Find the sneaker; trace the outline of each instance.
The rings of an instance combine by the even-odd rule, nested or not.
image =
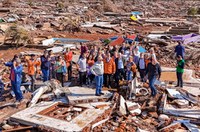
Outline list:
[[[20,101],[15,101],[14,103],[17,107],[20,103]]]
[[[177,84],[175,87],[179,87]]]

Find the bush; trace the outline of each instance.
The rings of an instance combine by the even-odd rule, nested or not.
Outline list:
[[[193,16],[198,14],[198,9],[193,7],[189,8],[187,15],[188,14],[189,15],[193,15]]]
[[[27,30],[26,30],[22,27],[20,27],[15,24],[14,24],[8,28],[5,32],[5,38],[4,43],[9,42],[12,44],[14,44],[12,43],[16,44],[16,48],[17,46],[18,48],[19,44],[26,45],[27,43],[31,43],[32,41],[32,39]]]

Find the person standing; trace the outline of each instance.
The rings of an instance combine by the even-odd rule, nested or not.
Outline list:
[[[59,80],[62,85],[63,88],[64,86],[64,75],[66,72],[66,65],[64,61],[64,59],[63,61],[61,56],[58,56],[57,60],[55,64],[56,77],[58,81]]]
[[[156,56],[155,52],[153,48],[152,48],[149,50],[150,54],[150,59],[154,58],[157,59]]]
[[[120,48],[119,49],[120,54],[123,50],[124,53],[126,49],[126,44],[124,42]]]
[[[184,59],[185,53],[185,47],[181,44],[183,43],[179,41],[177,46],[175,48],[176,57],[178,57],[179,55],[183,58],[181,59]]]
[[[78,70],[79,68],[79,74],[80,84],[81,88],[83,84],[86,85],[86,79],[87,65],[86,57],[86,53],[83,53],[82,57],[78,60],[77,64]]]
[[[48,55],[48,51],[44,51],[44,55],[41,56],[41,68],[43,76],[43,82],[47,81],[51,78],[49,78],[50,73],[49,75],[50,67],[50,59]]]
[[[88,47],[84,44],[82,42],[80,43],[81,47],[81,54],[79,58],[81,58],[83,54],[84,54],[88,51]]]
[[[146,71],[146,75],[148,75],[149,85],[151,89],[151,96],[154,97],[156,96],[157,92],[157,90],[155,86],[154,85],[157,78],[159,81],[161,74],[161,68],[158,62],[155,57],[152,57],[152,59],[150,63],[148,65]]]
[[[145,78],[144,80],[145,75],[146,65],[145,66],[144,54],[142,53],[140,53],[140,57],[138,63],[138,68],[140,75],[141,82],[145,82]]]
[[[50,64],[49,75],[49,79],[53,79],[51,78],[55,79],[56,77],[55,69],[54,69],[56,61],[56,56],[54,55],[52,50],[49,50],[48,53],[48,58],[50,58]]]
[[[126,79],[126,76],[124,68],[125,66],[125,59],[123,58],[121,53],[119,53],[118,56],[119,57],[115,59],[116,71],[115,77],[116,79],[117,87],[119,87],[119,80]]]
[[[139,57],[134,53],[136,52],[133,52],[133,62],[137,65],[139,61]]]
[[[104,66],[103,61],[101,60],[103,60],[102,56],[98,56],[97,62],[91,67],[91,71],[93,75],[94,74],[95,75],[96,87],[96,91],[95,95],[98,96],[100,96],[104,94],[105,93],[102,93],[103,80]]]
[[[135,50],[133,51],[135,56],[138,56],[139,59],[140,55],[139,46],[137,46],[133,49]],[[137,63],[136,62],[136,64],[137,64]]]
[[[23,95],[20,88],[21,87],[22,77],[23,66],[21,64],[21,60],[18,58],[16,58],[13,62],[9,62],[5,63],[5,66],[11,67],[11,70],[10,77],[12,89],[15,95],[16,101],[16,102],[20,102],[23,98]]]
[[[177,64],[176,70],[177,78],[177,85],[174,87],[181,87],[182,89],[183,85],[183,79],[182,78],[184,71],[185,62],[180,54],[179,56],[178,54],[177,61],[178,59]]]
[[[105,87],[111,88],[111,80],[112,74],[113,76],[116,70],[115,62],[114,61],[111,57],[111,55],[108,51],[107,56],[103,61],[104,63],[104,83]]]
[[[66,51],[66,52],[64,56],[67,68],[68,74],[68,80],[70,80],[71,82],[72,74],[72,63],[73,53],[70,49],[69,47]]]
[[[28,69],[28,75],[30,76],[31,80],[31,90],[34,91],[36,78],[36,66],[37,66],[41,63],[37,61],[36,60],[36,56],[33,54],[32,54],[30,59],[27,59]]]
[[[87,61],[87,73],[88,85],[91,85],[93,81],[95,76],[91,73],[91,70],[90,70],[92,66],[93,66],[95,62],[94,61],[94,57],[91,55],[89,55]]]
[[[127,62],[126,67],[126,75],[127,73],[126,80],[129,81],[130,81],[135,78],[136,74],[136,71],[137,67],[135,63],[133,62],[133,58],[134,57],[130,56]]]
[[[147,69],[147,66],[150,61],[149,54],[147,53],[148,54],[144,54],[145,66]]]

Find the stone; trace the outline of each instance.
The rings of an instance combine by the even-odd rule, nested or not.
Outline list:
[[[169,116],[168,116],[164,114],[160,114],[158,118],[159,121],[166,121],[170,120]]]

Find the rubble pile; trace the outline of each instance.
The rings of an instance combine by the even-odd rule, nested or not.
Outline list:
[[[0,91],[0,131],[33,131],[82,131],[86,132],[90,131],[117,132],[127,131],[148,132],[158,131],[163,132],[178,131],[185,131],[196,132],[200,131],[200,102],[199,98],[200,92],[199,88],[200,84],[199,80],[200,76],[200,25],[199,27],[200,19],[198,13],[192,15],[187,12],[194,7],[196,8],[200,6],[200,1],[180,0],[172,0],[168,1],[158,0],[151,1],[145,0],[95,0],[87,0],[81,1],[75,0],[65,1],[53,0],[55,1],[43,0],[1,0],[0,5],[0,79],[4,82],[5,86],[2,97],[2,91]],[[146,50],[153,48],[163,71],[160,80],[155,82],[159,94],[155,97],[151,97],[148,83],[143,83],[136,79],[131,82],[124,81],[120,81],[120,89],[115,89],[103,88],[104,95],[100,96],[94,96],[95,90],[93,85],[81,87],[77,86],[78,82],[78,71],[76,70],[76,63],[79,59],[80,45],[82,41],[88,46],[96,46],[101,49],[108,45],[116,47],[124,42],[131,45],[137,45]],[[23,82],[22,90],[25,98],[25,101],[18,105],[13,100],[14,95],[9,88],[11,86],[9,77],[10,69],[4,66],[2,62],[10,60],[15,54],[19,54],[22,59],[22,63],[32,54],[40,56],[44,50],[52,50],[53,54],[62,55],[66,48],[71,48],[73,52],[74,57],[72,61],[73,64],[72,79],[64,84],[65,88],[56,80],[51,80],[44,83],[37,80],[36,85],[37,89],[30,93],[30,78],[25,76],[27,65],[24,65]],[[186,64],[183,77],[184,83],[184,88],[175,88],[176,78],[176,72],[175,68],[177,64],[174,51],[176,44],[181,41],[186,49],[185,58]]]

